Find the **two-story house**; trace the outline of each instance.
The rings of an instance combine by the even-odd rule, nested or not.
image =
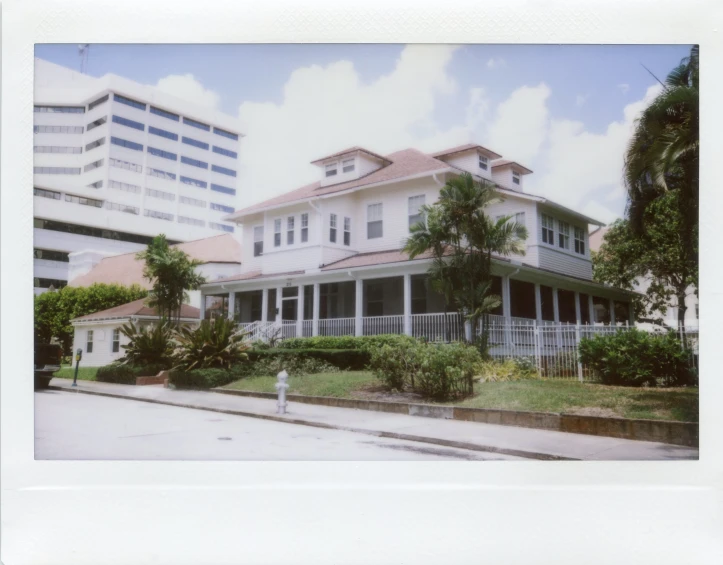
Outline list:
[[[466,171],[495,183],[503,200],[486,210],[493,217],[513,215],[529,231],[525,256],[494,258],[495,291],[503,297],[498,320],[532,325],[550,323],[627,323],[631,318],[630,293],[593,282],[588,237],[589,226],[603,224],[540,196],[524,192],[524,178],[533,171],[480,145],[469,144],[428,155],[412,148],[383,156],[356,146],[312,162],[319,167],[319,181],[230,214],[226,219],[243,227],[241,274],[210,282],[203,287],[202,316],[228,315],[242,324],[272,324],[283,329],[283,335],[365,335],[381,333],[403,333],[431,339],[460,338],[449,319],[456,316],[428,283],[429,257],[411,260],[401,251],[412,225],[421,220],[420,205],[434,203],[447,179]]]

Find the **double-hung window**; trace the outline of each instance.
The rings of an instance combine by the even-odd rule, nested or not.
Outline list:
[[[344,217],[344,225],[343,244],[346,246],[350,246],[351,234],[351,217]]]
[[[487,171],[488,170],[489,160],[486,156],[480,155],[479,154],[478,165],[479,163],[479,168],[485,171]]]
[[[281,219],[274,219],[274,247],[281,247]]]
[[[558,247],[564,249],[569,249],[570,229],[570,224],[562,221],[558,221]]]
[[[585,237],[584,230],[578,227],[574,227],[574,249],[577,254],[585,255]]]
[[[370,239],[379,238],[383,237],[383,207],[382,203],[376,203],[367,205],[367,238]]]
[[[330,163],[332,164],[327,164],[325,167],[325,176],[328,177],[334,176],[338,173],[337,172],[338,163]]]
[[[116,353],[120,351],[120,330],[116,328],[112,332],[112,353]]]
[[[554,219],[547,215],[543,214],[541,215],[542,233],[542,241],[547,244],[554,245]]]
[[[337,214],[330,214],[330,222],[329,241],[332,243],[336,243],[337,239]]]
[[[519,212],[514,214],[513,218],[515,223],[516,223],[522,226],[525,226],[525,213],[523,212]]]
[[[287,218],[287,245],[293,245],[294,243],[295,219],[294,215]]]
[[[342,171],[345,173],[353,172],[355,169],[355,164],[354,159],[349,159],[347,160],[343,160],[342,163]]]
[[[93,330],[88,330],[87,332],[86,347],[86,353],[92,353],[93,351]]]
[[[254,249],[253,253],[255,258],[263,254],[263,244],[264,230],[264,226],[255,226],[253,231],[254,237]]]
[[[420,195],[416,196],[408,197],[408,226],[410,230],[415,224],[424,222],[424,217],[420,209],[425,203],[425,195]]]
[[[520,173],[516,171],[513,171],[512,174],[512,182],[515,184],[520,185]]]
[[[309,230],[308,225],[308,220],[309,216],[308,213],[302,213],[301,216],[301,242],[303,243],[308,242],[308,234]]]

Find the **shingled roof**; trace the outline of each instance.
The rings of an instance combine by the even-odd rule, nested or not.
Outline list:
[[[140,299],[135,301],[111,308],[76,318],[70,321],[88,321],[106,319],[124,319],[132,317],[157,317],[156,310],[145,305],[145,299]],[[187,304],[182,304],[180,319],[200,319],[200,310]]]

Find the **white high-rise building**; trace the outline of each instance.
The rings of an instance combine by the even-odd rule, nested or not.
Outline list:
[[[238,169],[241,132],[239,121],[231,116],[182,100],[158,90],[111,74],[96,78],[35,58],[34,169],[34,269],[36,293],[66,284],[69,279],[85,273],[104,256],[141,250],[156,235],[163,232],[171,242],[183,242],[235,231],[235,226],[222,218],[239,207]]]

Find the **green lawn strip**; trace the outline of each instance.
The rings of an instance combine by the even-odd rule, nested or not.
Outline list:
[[[290,376],[288,394],[297,394],[311,396],[322,396],[343,398],[349,396],[351,392],[365,387],[370,384],[378,384],[377,380],[371,373],[363,371],[349,371],[334,373],[323,373],[300,376]],[[223,388],[247,391],[277,393],[274,385],[278,382],[276,376],[263,376],[261,377],[247,377],[230,384]]]
[[[96,374],[99,367],[79,367],[78,372],[78,380],[96,381]],[[55,372],[53,376],[56,378],[60,378],[73,379],[74,377],[75,367],[62,367],[59,371]]]

